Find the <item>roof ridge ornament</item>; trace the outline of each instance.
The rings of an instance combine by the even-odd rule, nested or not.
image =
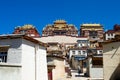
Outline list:
[[[26,24],[22,26],[18,26],[14,28],[17,29],[18,28],[23,30],[28,29],[32,29],[30,28],[34,29],[36,27],[30,24]]]
[[[66,21],[62,19],[59,19],[54,21],[55,25],[57,23],[66,23]]]

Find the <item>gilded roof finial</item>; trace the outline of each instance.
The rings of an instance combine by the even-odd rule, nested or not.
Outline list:
[[[36,28],[34,26],[29,24],[25,24],[24,26],[19,26],[15,27],[23,30],[27,29]]]
[[[66,23],[66,21],[61,19],[54,21],[54,23]]]

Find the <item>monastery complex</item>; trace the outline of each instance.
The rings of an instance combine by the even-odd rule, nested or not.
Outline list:
[[[115,26],[114,24],[113,30],[104,31],[104,26],[100,24],[91,24],[93,23],[87,24],[81,24],[79,29],[73,24],[68,24],[67,21],[63,20],[57,20],[52,23],[45,26],[42,31],[41,35],[34,25],[28,25],[30,24],[15,27],[15,29],[12,34],[0,35],[0,80],[26,80],[24,79],[33,80],[119,80],[120,78],[119,76],[120,72],[120,55],[119,57],[120,51],[120,43],[120,25],[116,24]],[[1,74],[5,71],[3,70],[7,70],[6,74]],[[16,75],[15,79],[11,78]],[[12,71],[13,69],[15,72],[14,74]],[[27,70],[29,71],[31,72],[27,72]],[[11,42],[8,41],[10,40]],[[5,79],[3,78],[6,77]]]

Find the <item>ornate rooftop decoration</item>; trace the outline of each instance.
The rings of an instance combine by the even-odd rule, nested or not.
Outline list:
[[[45,26],[50,26],[51,28],[52,24],[48,24]]]
[[[95,24],[83,24],[80,26],[101,26],[103,25],[99,24],[93,23]]]
[[[40,35],[36,28],[35,27],[35,26],[28,24],[27,24],[23,26],[17,26],[14,31],[13,34],[24,34],[28,36],[35,37],[40,37]]]
[[[120,25],[119,24],[115,24],[114,27],[115,32],[116,31],[120,31]]]
[[[58,20],[54,21],[54,24],[58,24],[65,23],[66,25],[66,21],[64,20]]]
[[[115,33],[115,31],[113,30],[108,30],[108,31],[104,33]]]
[[[70,24],[67,26],[76,26],[74,24]]]
[[[16,27],[23,30],[30,29],[34,29],[34,26],[29,24],[22,26],[21,26]]]
[[[77,36],[78,34],[77,35],[78,31],[76,27],[74,26],[76,25],[70,24],[66,24],[68,23],[64,20],[58,20],[54,21],[54,22],[51,26],[51,24],[46,25],[46,26],[43,30],[42,32],[44,33],[41,35],[46,36],[48,36],[51,35],[49,36],[54,35],[67,35],[71,36],[69,35],[73,36]]]

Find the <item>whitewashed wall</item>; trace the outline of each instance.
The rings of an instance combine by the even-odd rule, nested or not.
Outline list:
[[[1,45],[5,46],[3,45],[9,45],[10,46],[8,50],[7,58],[7,62],[5,64],[4,62],[2,63],[1,61],[0,66],[0,80],[21,80],[21,59],[22,49],[21,45],[22,43],[22,39],[4,39],[0,40],[0,45],[3,46]]]
[[[23,43],[22,46],[22,80],[35,80],[35,46],[34,48],[35,44],[29,41],[23,39],[22,42]]]
[[[48,74],[47,67],[47,63],[46,52],[46,48],[41,46],[39,46],[39,50],[37,52],[36,56],[37,60],[36,58],[37,64],[37,80],[48,80],[48,76],[47,72]]]
[[[0,66],[0,80],[21,80],[21,65],[16,65],[18,64],[14,65],[16,64],[3,64],[1,65]]]
[[[108,40],[108,38],[112,39],[110,38],[115,38],[115,34],[113,33],[112,33],[108,35],[108,33],[105,34],[105,39]],[[112,34],[114,35],[111,35]]]
[[[92,78],[99,79],[103,79],[103,68],[91,68],[90,71],[90,77]]]
[[[3,39],[5,40],[0,40],[0,45],[8,45],[11,47],[8,49],[7,62],[8,63],[21,63],[21,56],[22,50],[21,46],[22,42],[22,39]]]
[[[69,59],[71,59],[72,55],[79,55],[83,55],[87,56],[87,51],[85,50],[71,50],[69,52]],[[75,51],[75,54],[73,54],[73,52],[71,51]],[[78,53],[78,51],[82,52],[81,53],[81,54]],[[83,53],[83,51],[86,51],[84,55]]]
[[[97,50],[97,54],[103,54],[103,50]]]
[[[66,77],[65,73],[65,69],[64,60],[55,58],[54,61],[55,67],[52,71],[53,75],[53,80],[62,80]]]
[[[92,59],[90,57],[89,62],[89,74],[91,78],[96,79],[103,79],[103,68],[101,67],[95,68],[97,67],[92,67]]]
[[[39,47],[39,45],[24,39],[3,39],[5,40],[0,40],[0,45],[10,45],[10,47],[8,51],[7,62],[8,63],[0,63],[0,80],[48,80],[47,72],[47,68],[46,53],[46,49],[43,47]],[[22,67],[20,67],[16,65],[20,65]],[[36,65],[35,63],[36,61]]]
[[[87,40],[87,38],[81,37],[77,37],[65,36],[61,36],[57,35],[55,36],[50,36],[46,37],[36,38],[36,39],[45,43],[49,42],[53,42],[64,43],[77,43],[77,40]]]
[[[37,44],[35,44],[26,40],[23,40],[22,49],[22,80],[48,80],[47,72],[47,68],[46,53],[46,49],[44,47],[40,46]]]

